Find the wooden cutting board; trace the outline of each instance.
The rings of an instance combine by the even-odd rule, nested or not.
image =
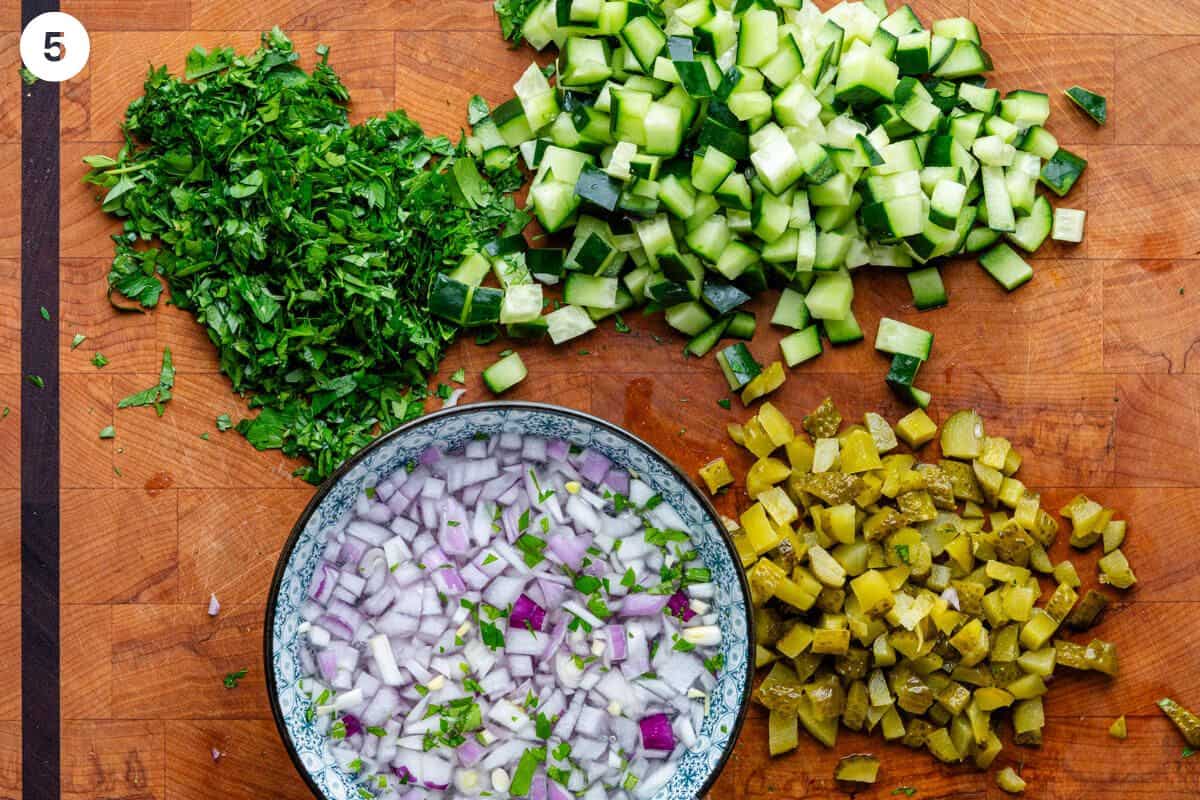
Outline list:
[[[64,798],[307,798],[270,720],[260,658],[262,611],[276,553],[312,489],[289,476],[293,465],[274,453],[257,453],[235,433],[216,433],[215,415],[245,410],[217,370],[213,347],[187,315],[167,306],[147,315],[115,315],[104,298],[115,223],[100,213],[82,178],[81,156],[117,149],[119,120],[151,63],[180,71],[186,51],[195,44],[251,49],[260,31],[280,24],[307,56],[322,41],[352,95],[355,119],[403,106],[431,132],[457,133],[471,93],[502,102],[532,53],[503,44],[487,0],[342,0],[79,0],[62,4],[92,32],[91,64],[62,88],[61,353],[62,385],[62,794]],[[912,4],[924,19],[968,14],[980,23],[1002,87],[1046,90],[1053,98],[1052,130],[1063,144],[1090,160],[1090,168],[1065,205],[1088,210],[1087,240],[1080,246],[1047,245],[1036,257],[1034,282],[1008,297],[971,261],[944,270],[952,305],[927,314],[914,311],[903,276],[881,270],[859,278],[856,313],[869,333],[883,313],[932,329],[937,346],[921,377],[939,421],[959,407],[974,406],[1027,456],[1021,476],[1052,507],[1080,489],[1121,510],[1130,525],[1128,552],[1142,582],[1112,610],[1096,633],[1120,647],[1121,677],[1064,676],[1047,699],[1048,725],[1042,750],[1007,747],[998,765],[1022,765],[1033,798],[1167,798],[1200,797],[1200,758],[1182,759],[1183,742],[1153,705],[1165,693],[1200,708],[1200,356],[1193,351],[1200,340],[1200,213],[1200,107],[1192,101],[1200,67],[1200,0],[1164,4],[1141,0],[928,0]],[[656,320],[632,314],[630,335],[603,329],[560,350],[524,348],[530,376],[511,397],[558,402],[606,417],[648,439],[690,472],[716,454],[747,466],[722,433],[726,423],[749,416],[737,401],[729,412],[716,405],[725,387],[712,359],[684,360],[681,341]],[[767,759],[764,715],[755,709],[714,798],[820,798],[836,796],[831,770],[838,755],[867,750],[884,759],[878,787],[859,796],[886,798],[899,786],[916,787],[915,798],[999,798],[990,776],[937,764],[929,756],[843,732],[836,752],[805,739],[797,754]],[[773,402],[797,416],[830,394],[849,418],[877,408],[894,420],[904,411],[883,386],[886,361],[866,344],[835,351],[794,371]],[[0,423],[0,524],[8,532],[17,529],[18,372],[16,316],[19,274],[15,211],[0,203],[0,392],[14,417]],[[15,109],[16,14],[0,13],[0,68],[7,94],[0,102],[0,177],[16,186],[20,121]],[[8,536],[0,563],[0,657],[13,670],[18,660],[15,536]],[[149,409],[114,410],[114,399],[153,383],[166,345],[179,366],[175,398],[161,420]],[[19,708],[0,712],[0,795],[19,796]],[[455,346],[442,375],[466,367],[469,401],[488,399],[478,374],[506,344]],[[1110,97],[1110,123],[1100,129],[1066,104],[1059,91],[1076,82]],[[775,358],[777,335],[766,327],[751,347],[761,359]],[[1129,740],[1117,743],[1104,732],[1120,713],[1129,717]],[[222,676],[245,666],[250,672],[236,690],[222,688]],[[1078,559],[1086,584],[1095,584],[1094,555]],[[211,591],[225,606],[215,621],[204,612]],[[720,499],[727,514],[746,500],[736,491]],[[96,350],[112,361],[99,372],[88,360]],[[77,331],[89,340],[75,352],[66,346]],[[98,430],[116,424],[116,440],[98,440]]]

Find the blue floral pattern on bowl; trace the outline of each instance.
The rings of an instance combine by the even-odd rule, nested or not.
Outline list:
[[[641,478],[681,515],[718,589],[714,604],[719,612],[724,662],[695,746],[680,759],[676,773],[652,800],[686,800],[699,796],[711,786],[735,743],[748,702],[752,668],[752,635],[746,582],[718,516],[692,483],[649,445],[605,421],[569,409],[536,403],[509,402],[476,404],[449,409],[419,419],[383,437],[364,450],[325,483],[306,508],[280,556],[268,605],[265,631],[268,686],[276,722],[293,759],[315,795],[332,800],[351,800],[359,797],[357,776],[336,766],[327,748],[327,739],[305,715],[310,702],[299,690],[300,608],[321,555],[325,532],[343,525],[363,491],[415,459],[430,445],[452,450],[480,433],[490,435],[508,431],[566,440],[578,446],[594,448]]]

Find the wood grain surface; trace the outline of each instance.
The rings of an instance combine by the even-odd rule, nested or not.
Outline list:
[[[531,53],[502,43],[487,0],[256,0],[77,0],[61,4],[93,33],[90,65],[62,88],[62,301],[55,318],[62,347],[62,797],[71,799],[309,798],[276,736],[265,693],[260,651],[265,592],[278,550],[312,488],[289,476],[294,465],[215,428],[215,415],[245,411],[217,370],[213,348],[188,315],[166,306],[148,315],[116,315],[104,299],[105,276],[117,223],[99,212],[92,190],[80,183],[83,154],[117,148],[119,120],[151,63],[179,70],[191,45],[252,47],[260,30],[280,24],[307,57],[323,41],[352,96],[355,120],[401,105],[433,133],[457,134],[471,93],[502,102]],[[1053,132],[1092,164],[1066,204],[1089,211],[1085,244],[1047,246],[1037,255],[1033,282],[1009,297],[971,261],[944,270],[952,304],[941,311],[916,312],[901,274],[876,271],[858,277],[856,313],[869,333],[883,313],[933,330],[937,346],[921,377],[936,420],[963,406],[980,408],[992,432],[1009,437],[1027,458],[1021,477],[1053,504],[1080,489],[1121,510],[1130,525],[1128,550],[1142,583],[1111,611],[1096,633],[1120,645],[1121,678],[1062,676],[1047,699],[1048,726],[1041,750],[1007,747],[999,765],[1023,765],[1030,797],[1153,800],[1200,797],[1200,758],[1182,759],[1183,742],[1152,704],[1163,693],[1200,708],[1200,277],[1200,170],[1200,107],[1191,102],[1200,68],[1200,0],[930,0],[912,3],[922,17],[969,15],[979,21],[1002,88],[1040,88],[1054,96]],[[650,440],[689,472],[720,453],[745,468],[749,462],[724,438],[724,424],[748,416],[736,401],[730,412],[716,406],[726,389],[712,359],[684,360],[681,341],[656,320],[632,315],[627,336],[604,328],[562,349],[523,348],[530,375],[510,396],[558,402],[603,416]],[[866,749],[883,757],[879,787],[859,797],[887,798],[900,785],[916,787],[918,798],[999,798],[991,776],[935,763],[929,756],[845,732],[834,752],[805,739],[798,753],[772,761],[766,755],[765,716],[756,708],[713,796],[727,800],[837,797],[831,770],[837,756]],[[0,655],[0,671],[17,664],[16,529],[18,525],[18,224],[12,203],[0,203],[0,402],[13,410],[0,424]],[[830,352],[793,372],[774,402],[797,415],[830,394],[849,418],[875,408],[894,419],[905,411],[884,387],[885,359],[865,344]],[[20,126],[15,87],[18,19],[0,12],[0,184],[16,186]],[[161,420],[149,409],[114,410],[114,399],[154,382],[163,346],[171,346],[179,369],[175,398]],[[19,797],[19,706],[0,706],[0,797]],[[442,374],[465,367],[469,401],[488,399],[478,374],[506,344],[454,346]],[[1056,92],[1077,82],[1110,96],[1110,122],[1098,129],[1059,98]],[[761,358],[776,358],[778,334],[764,329],[750,347]],[[1118,714],[1128,715],[1130,739],[1119,743],[1104,732]],[[223,689],[221,676],[244,666],[251,671],[236,690]],[[1094,556],[1079,560],[1086,584],[1095,584]],[[213,591],[225,606],[216,620],[204,612]],[[729,513],[745,500],[735,491],[719,499]],[[88,363],[98,349],[112,360],[102,371]],[[89,340],[74,352],[66,345],[77,331]],[[99,429],[116,425],[115,440],[98,440]],[[761,298],[755,310],[768,314],[774,298]]]

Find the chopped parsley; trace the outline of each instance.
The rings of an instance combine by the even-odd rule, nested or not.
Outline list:
[[[40,389],[44,388],[45,382],[41,376],[37,375],[27,375],[26,380],[34,386]]]
[[[386,729],[376,726],[369,726],[365,728],[366,732],[374,736],[379,737],[383,737],[387,735]]]
[[[598,578],[588,575],[580,575],[574,579],[574,588],[582,594],[591,594],[597,591],[601,587],[601,582]]]
[[[248,671],[245,667],[241,669],[225,675],[223,679],[223,685],[228,689],[237,688],[240,680],[246,676]]]
[[[40,306],[39,312],[42,318],[46,321],[50,321],[51,317],[50,313],[45,306]]]
[[[541,563],[545,558],[544,552],[546,545],[546,540],[528,533],[523,533],[514,543],[516,547],[523,554],[523,559],[528,566],[533,567]]]
[[[729,398],[722,398],[717,401],[717,403],[720,407],[728,411],[731,407],[731,402]]]
[[[539,712],[536,716],[535,723],[535,732],[538,738],[543,739],[547,739],[551,736],[553,725],[552,720],[543,713]]]
[[[704,660],[704,664],[705,668],[715,675],[724,667],[724,657],[722,653],[718,653]]]
[[[627,334],[631,332],[629,325],[624,320],[620,314],[615,314],[615,331],[622,334]]]
[[[646,526],[644,534],[645,541],[650,545],[664,546],[672,542],[687,542],[690,538],[686,532],[677,530],[667,529],[658,529],[651,526]]]
[[[913,797],[917,792],[917,788],[910,786],[901,786],[894,789],[891,793],[893,796],[902,794],[908,797]]]
[[[110,425],[101,429],[98,434],[100,439],[111,439],[115,438],[115,426]]]
[[[685,639],[679,637],[675,637],[672,649],[681,652],[691,652],[695,649],[695,645]]]
[[[171,389],[173,388],[176,373],[170,348],[164,348],[158,384],[148,389],[137,392],[126,397],[118,402],[118,408],[140,407],[153,405],[157,413],[161,417],[165,410],[164,404],[172,398]]]
[[[909,546],[904,544],[894,546],[898,558],[905,564],[910,564],[910,555]]]
[[[233,423],[229,414],[221,414],[216,417],[215,421],[218,431],[223,432],[227,431],[233,427]]]
[[[89,361],[97,368],[102,368],[106,366],[111,362],[102,353],[97,351]]]
[[[490,649],[495,649],[502,648],[505,643],[504,635],[497,626],[489,622],[482,621],[480,625],[480,632],[483,643]]]
[[[80,346],[87,338],[84,334],[80,333],[76,333],[73,337],[70,345],[70,349],[74,350]]]
[[[347,733],[345,724],[343,720],[339,719],[333,723],[330,729],[330,736],[335,740],[340,740],[344,739]]]
[[[460,367],[450,376],[450,380],[465,386],[465,368]]]

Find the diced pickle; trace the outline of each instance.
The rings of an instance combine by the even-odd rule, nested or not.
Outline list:
[[[1078,601],[1078,596],[1074,589],[1065,584],[1059,584],[1044,606],[1044,612],[1056,621],[1061,623],[1068,615]]]
[[[1137,580],[1128,561],[1119,548],[1099,559],[1098,564],[1101,572],[1100,581],[1104,583],[1123,590],[1131,587],[1136,584]]]
[[[1170,698],[1162,698],[1157,703],[1158,707],[1162,710],[1175,725],[1183,736],[1190,748],[1200,748],[1200,717]]]
[[[950,478],[953,493],[956,499],[977,503],[983,503],[985,499],[984,495],[976,478],[974,470],[970,464],[959,461],[944,459],[937,464]]]
[[[897,496],[897,504],[909,522],[919,522],[937,519],[937,512],[932,499],[927,491],[907,491]]]
[[[962,714],[971,698],[971,692],[959,683],[952,681],[937,695],[937,702],[953,715]]]
[[[937,727],[919,718],[913,718],[908,721],[902,743],[908,747],[916,749],[924,747],[929,736]]]
[[[764,402],[759,409],[757,416],[759,423],[772,442],[777,446],[784,446],[794,438],[795,434],[792,422],[770,402]]]
[[[926,739],[926,747],[935,758],[945,763],[955,763],[961,760],[962,756],[954,745],[946,728],[939,728],[929,733]]]
[[[967,460],[978,459],[983,450],[984,434],[983,420],[976,410],[963,410],[954,413],[942,424],[941,441],[942,454],[946,457]]]
[[[983,441],[979,459],[982,463],[994,469],[1003,471],[1012,444],[1006,438],[986,436]]]
[[[898,446],[897,438],[891,425],[880,415],[874,412],[867,412],[864,416],[864,423],[874,442],[878,453],[886,453],[894,449]]]
[[[851,633],[848,629],[835,630],[815,629],[813,633],[813,640],[811,646],[812,654],[825,654],[842,655],[848,652]]]
[[[1127,523],[1122,520],[1110,520],[1102,531],[1103,549],[1106,554],[1110,553],[1119,548],[1123,544],[1126,534]]]
[[[838,678],[831,673],[826,673],[811,681],[805,688],[805,696],[811,701],[813,713],[817,719],[837,719],[842,713],[845,706],[845,692]]]
[[[798,720],[796,713],[771,709],[768,718],[768,744],[770,756],[777,756],[795,750],[799,745]]]
[[[836,715],[829,718],[820,718],[815,713],[812,701],[807,698],[800,705],[797,714],[801,723],[812,736],[825,746],[831,748],[836,745],[839,721]]]
[[[814,440],[818,438],[828,438],[836,436],[842,422],[842,418],[833,403],[831,398],[826,397],[815,410],[803,418],[802,425],[804,429]]]
[[[757,460],[748,471],[746,479],[746,486],[747,494],[752,498],[756,498],[765,491],[788,478],[792,472],[791,468],[781,460],[769,457],[762,457]]]
[[[858,784],[872,784],[876,782],[880,764],[879,760],[872,755],[854,754],[840,758],[835,768],[835,777],[836,781]]]
[[[996,782],[999,788],[1008,793],[1013,794],[1018,794],[1023,793],[1027,785],[1013,769],[1012,767],[1005,767],[996,774]]]
[[[923,409],[918,408],[899,420],[895,428],[895,432],[899,439],[911,448],[915,449],[931,441],[937,433],[937,426],[929,417]]]
[[[1013,708],[1012,718],[1014,730],[1014,741],[1018,744],[1036,746],[1041,744],[1042,729],[1045,725],[1044,710],[1041,696],[1025,700],[1018,701]]]
[[[1097,624],[1099,618],[1107,607],[1109,600],[1107,596],[1095,590],[1089,589],[1075,608],[1067,617],[1066,624],[1074,630],[1087,630]]]
[[[1102,640],[1094,639],[1085,647],[1085,658],[1090,669],[1100,672],[1111,677],[1115,677],[1118,671],[1118,658],[1115,644]]]
[[[771,455],[777,448],[761,425],[757,417],[753,417],[745,423],[743,430],[743,445],[758,458],[765,458]]]
[[[699,472],[710,493],[715,494],[721,489],[733,483],[734,479],[730,469],[723,458],[717,458],[702,467]]]
[[[1120,715],[1109,728],[1109,735],[1114,738],[1119,740],[1123,740],[1127,738],[1127,724],[1125,715]]]
[[[829,505],[834,505],[851,502],[862,489],[863,485],[862,479],[858,476],[845,474],[837,472],[828,472],[817,474],[806,474],[795,476],[796,485],[802,490],[815,496],[823,502]]]
[[[882,468],[878,451],[869,432],[861,429],[851,431],[843,437],[840,448],[841,466],[843,472],[850,473],[861,473]]]
[[[973,461],[972,466],[975,477],[987,502],[995,507],[1005,476],[999,471],[985,465],[978,461]]]
[[[846,703],[842,713],[842,724],[851,730],[857,731],[861,730],[865,722],[869,706],[868,690],[866,684],[860,680],[855,680],[850,686],[846,696]]]
[[[786,375],[781,361],[775,361],[763,369],[761,373],[750,381],[743,389],[741,395],[741,400],[744,406],[748,406],[756,400],[778,389],[786,381]]]

